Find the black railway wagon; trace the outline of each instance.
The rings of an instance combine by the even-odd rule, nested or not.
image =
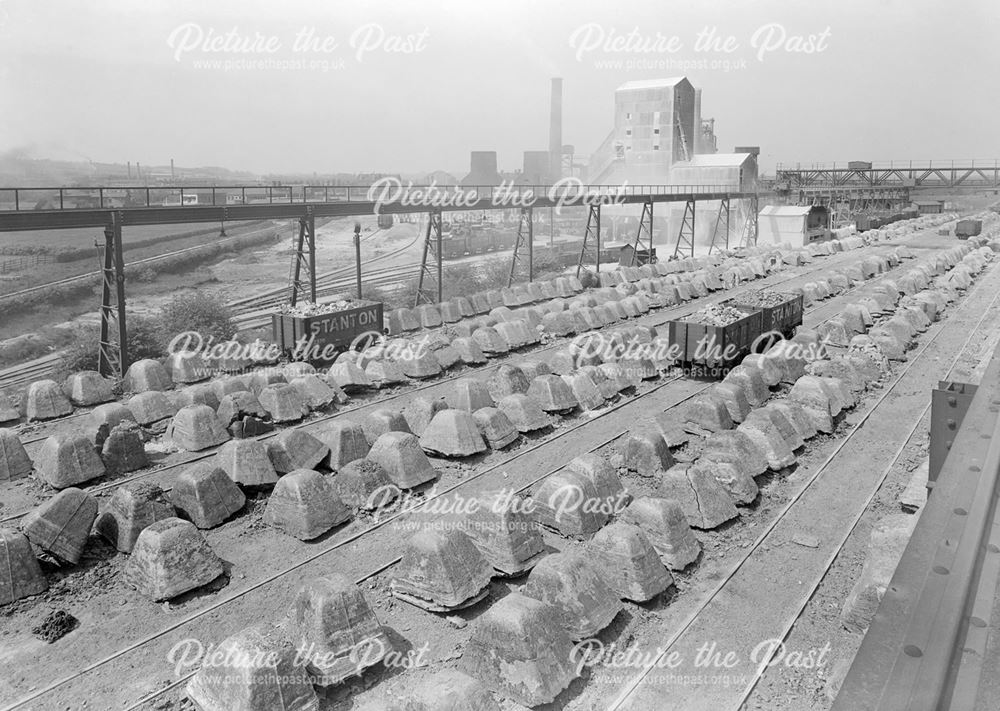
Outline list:
[[[785,299],[779,303],[769,306],[764,306],[756,304],[751,300],[741,302],[739,296],[727,303],[732,307],[749,312],[759,311],[762,317],[761,324],[762,333],[773,332],[780,333],[789,338],[793,335],[796,328],[803,323],[803,305],[804,297],[800,294],[781,294]]]
[[[284,353],[294,355],[297,348],[301,349],[304,343],[308,349],[305,360],[320,360],[324,349],[331,355],[348,350],[365,334],[380,336],[383,331],[383,302],[355,300],[348,309],[312,316],[301,316],[279,313],[272,314],[272,327],[274,341]]]
[[[670,343],[679,349],[679,359],[685,366],[700,365],[714,369],[719,376],[738,364],[751,350],[758,337],[763,331],[762,325],[763,314],[756,310],[746,314],[743,318],[724,326],[717,326],[681,320],[668,321],[668,336]]]

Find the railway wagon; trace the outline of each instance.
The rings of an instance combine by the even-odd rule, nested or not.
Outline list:
[[[273,340],[283,352],[294,360],[321,361],[333,359],[336,355],[358,345],[366,345],[364,337],[367,333],[374,338],[383,334],[383,303],[365,300],[351,300],[345,308],[327,313],[305,316],[280,312],[272,314]]]
[[[962,219],[956,224],[955,231],[955,235],[961,240],[965,240],[972,236],[976,236],[980,234],[982,229],[982,221],[977,219]]]
[[[719,326],[683,320],[683,319],[668,321],[668,340],[678,351],[678,359],[685,368],[695,365],[704,366],[713,370],[709,375],[722,375],[741,361],[746,355],[750,354],[754,344],[763,331],[762,326],[763,315],[761,311],[754,310],[730,324]]]
[[[796,328],[803,323],[803,308],[804,298],[802,294],[791,294],[775,292],[752,292],[725,302],[730,306],[747,312],[758,311],[762,314],[761,325],[762,333],[779,333],[788,338],[793,336]]]

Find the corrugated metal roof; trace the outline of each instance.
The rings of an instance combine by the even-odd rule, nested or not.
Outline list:
[[[770,205],[762,207],[758,214],[762,216],[807,216],[811,209],[811,206],[777,206]]]
[[[915,200],[911,202],[918,206],[941,206],[943,203],[943,201],[933,200]]]
[[[748,153],[716,153],[714,154],[697,154],[693,156],[690,161],[684,162],[679,161],[675,163],[673,167],[677,168],[688,167],[741,167],[748,159],[752,158],[752,154]]]
[[[629,81],[619,87],[616,91],[631,90],[636,90],[673,87],[687,78],[682,76],[670,78],[649,80],[639,80]]]

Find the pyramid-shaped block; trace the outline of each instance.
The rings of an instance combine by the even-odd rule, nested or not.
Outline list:
[[[419,439],[411,433],[397,432],[387,432],[379,437],[372,446],[367,455],[367,459],[379,465],[394,485],[401,489],[414,488],[437,478],[437,474],[423,450]]]
[[[385,359],[379,359],[369,362],[365,368],[365,373],[374,388],[382,388],[401,383],[406,382],[406,377],[402,369],[398,364],[391,360]]]
[[[338,399],[337,392],[316,374],[303,374],[291,380],[289,384],[297,391],[302,401],[307,408],[315,410],[323,410],[335,403]]]
[[[413,711],[500,711],[500,707],[483,684],[463,672],[452,669],[443,669],[425,678],[410,691],[407,701]]]
[[[164,391],[173,388],[173,383],[166,368],[156,360],[148,359],[142,359],[131,364],[126,372],[123,381],[123,388],[126,392],[139,393],[150,391]]]
[[[507,395],[527,393],[531,382],[520,368],[507,364],[502,364],[491,374],[486,383],[487,391],[493,402],[498,402]]]
[[[497,408],[505,414],[519,432],[526,433],[548,427],[553,423],[551,417],[545,413],[535,399],[525,394],[513,394],[504,397],[498,401]]]
[[[752,476],[740,467],[730,462],[715,462],[703,457],[690,465],[690,475],[694,481],[702,481],[705,472],[716,481],[734,504],[741,505],[747,505],[753,503],[757,498],[759,491],[758,487]]]
[[[347,420],[338,420],[324,425],[322,431],[317,432],[318,437],[329,447],[329,454],[323,463],[335,472],[351,461],[363,458],[368,454],[369,445],[364,432],[360,424]]]
[[[236,391],[223,396],[217,409],[216,413],[222,424],[226,426],[247,416],[269,419],[269,415],[254,393],[249,391]]]
[[[73,404],[77,406],[91,406],[109,402],[114,399],[113,383],[96,372],[92,371],[84,371],[71,374],[67,379],[64,388],[67,395]]]
[[[22,533],[13,529],[0,528],[0,605],[6,605],[17,600],[45,592],[48,585],[28,540]]]
[[[547,553],[538,524],[528,516],[523,498],[508,492],[497,492],[477,500],[477,505],[470,508],[468,515],[469,525],[467,531],[474,544],[494,569],[507,576],[519,575],[531,569]]]
[[[482,351],[487,357],[500,355],[508,353],[510,349],[508,342],[497,332],[495,328],[487,326],[482,326],[473,331],[472,338]]]
[[[391,431],[410,433],[409,425],[401,412],[384,408],[379,408],[366,415],[362,423],[362,428],[368,444],[373,444],[381,435]]]
[[[171,418],[175,415],[179,407],[163,392],[154,390],[141,392],[131,397],[126,404],[127,408],[132,414],[138,424],[145,426],[151,426]]]
[[[360,673],[366,668],[379,662],[392,648],[378,620],[358,586],[340,574],[333,573],[308,581],[298,592],[288,613],[288,632],[290,640],[299,649],[312,650],[306,661],[306,670],[315,677],[318,686],[332,686]]]
[[[289,429],[283,431],[267,443],[268,454],[277,474],[284,474],[299,469],[314,469],[328,457],[330,450],[328,445],[314,436],[299,429]]]
[[[429,528],[418,532],[408,541],[395,575],[390,584],[391,591],[394,596],[428,610],[445,611],[464,608],[482,599],[487,593],[493,569],[466,534],[459,530],[451,528],[444,530]]]
[[[666,442],[657,430],[650,428],[645,428],[630,432],[625,438],[623,452],[626,466],[629,470],[646,477],[653,476],[658,472],[667,470],[674,465],[674,459]]]
[[[767,354],[759,354],[755,353],[746,356],[740,363],[744,365],[755,368],[759,371],[764,382],[769,388],[776,386],[781,382],[782,376],[781,367],[772,359],[767,357]]]
[[[384,468],[376,462],[366,459],[360,459],[345,465],[333,478],[333,488],[344,504],[355,509],[372,510],[386,506],[395,501],[399,493],[399,488],[393,484]]]
[[[487,386],[483,381],[472,378],[462,378],[451,383],[446,399],[450,408],[464,410],[471,413],[482,408],[493,407],[494,403]]]
[[[332,486],[324,476],[313,470],[300,469],[283,476],[275,486],[268,500],[264,514],[265,522],[300,540],[310,540],[319,536],[350,518],[350,510],[340,499]]]
[[[167,436],[176,447],[188,451],[201,451],[221,444],[229,439],[229,434],[225,429],[213,409],[206,405],[191,405],[180,409],[174,416],[167,430]]]
[[[344,390],[349,392],[355,390],[371,387],[372,383],[364,371],[354,362],[347,360],[338,360],[329,369],[327,373],[328,380],[332,380],[339,387]]]
[[[53,488],[62,489],[92,480],[105,474],[105,467],[86,435],[81,432],[71,432],[52,435],[44,441],[35,458],[35,468],[41,478]]]
[[[767,400],[771,394],[760,370],[752,366],[742,364],[735,367],[727,374],[725,381],[735,384],[743,390],[747,400],[752,407],[757,407]]]
[[[261,441],[254,439],[243,439],[241,440],[232,440],[222,445],[216,454],[215,459],[216,465],[221,468],[233,482],[245,486],[265,486],[275,484],[278,480],[278,476],[269,456],[267,446]]]
[[[752,477],[765,473],[768,469],[768,461],[766,452],[762,446],[743,431],[734,430],[713,434],[705,440],[702,455],[713,461],[731,463],[737,466],[748,475]]]
[[[171,499],[174,506],[181,511],[199,528],[205,529],[215,527],[239,511],[245,505],[245,496],[233,481],[227,476],[226,472],[210,460],[195,464],[178,475],[171,493]]]
[[[764,451],[768,461],[768,467],[775,471],[791,465],[797,460],[790,445],[773,419],[761,411],[754,411],[737,429],[746,434]]]
[[[470,412],[448,408],[436,414],[419,438],[421,447],[428,452],[445,456],[463,457],[485,451],[487,447]]]
[[[535,400],[544,412],[553,412],[560,413],[567,412],[577,407],[578,403],[571,389],[561,377],[554,375],[543,375],[532,380],[528,390],[528,396]]]
[[[215,650],[219,660],[219,664],[203,665],[187,685],[187,694],[201,711],[318,711],[319,701],[309,679],[300,666],[299,651],[278,629],[255,626],[243,630],[221,642]]]
[[[287,379],[283,371],[276,368],[269,367],[262,370],[258,370],[251,374],[249,380],[249,389],[257,396],[262,389],[270,385],[281,384],[287,384]]]
[[[122,486],[115,491],[106,508],[97,519],[96,528],[97,532],[120,551],[126,553],[131,552],[141,532],[149,526],[158,521],[176,516],[174,508],[166,499],[162,490],[155,484],[147,482],[133,482]]]
[[[635,525],[642,529],[665,565],[672,570],[683,570],[700,556],[701,546],[691,530],[683,510],[678,502],[663,498],[653,497],[640,497],[632,502],[621,515],[621,520]]]
[[[460,360],[467,365],[476,365],[485,363],[487,359],[485,354],[477,341],[471,337],[460,337],[454,339],[451,343],[452,348],[456,351]]]
[[[57,558],[74,564],[79,561],[98,511],[97,499],[79,489],[71,487],[63,490],[27,514],[22,521],[22,529],[30,541],[36,546],[52,554]]]
[[[605,399],[596,386],[591,378],[587,374],[580,372],[576,372],[561,376],[569,387],[580,408],[586,411],[596,410],[605,406]]]
[[[523,591],[525,595],[539,600],[555,608],[558,618],[571,640],[581,640],[591,637],[609,625],[622,608],[621,602],[589,558],[580,551],[565,551],[544,557],[531,571]]]
[[[207,584],[223,573],[223,564],[193,524],[175,517],[167,517],[152,523],[139,533],[124,571],[125,579],[143,595],[154,601],[168,600]]]
[[[220,404],[220,397],[211,383],[200,383],[188,386],[178,391],[174,395],[174,402],[181,407],[200,404],[210,406],[213,410],[217,410]]]
[[[603,457],[595,453],[589,453],[575,457],[567,464],[568,468],[588,481],[594,488],[597,498],[597,502],[601,509],[615,515],[619,514],[631,500],[630,496],[626,491],[614,467]]]
[[[415,348],[396,359],[396,363],[407,377],[418,379],[423,379],[438,376],[442,371],[442,367],[432,351],[428,348]]]
[[[558,532],[563,536],[588,537],[597,531],[609,520],[610,511],[595,504],[603,498],[591,479],[569,468],[558,471],[544,479],[532,498],[532,508],[535,518],[540,524]]]
[[[596,533],[589,545],[595,564],[606,577],[608,584],[620,598],[638,602],[647,602],[663,592],[673,584],[673,578],[658,556],[648,538],[638,526],[622,522],[615,522]]]
[[[737,424],[743,422],[752,409],[750,404],[746,397],[745,391],[736,383],[728,381],[724,381],[713,386],[712,391],[722,400],[726,407],[728,415],[732,422]]]
[[[501,449],[511,444],[519,438],[520,434],[517,429],[507,416],[500,410],[494,407],[483,407],[473,412],[473,419],[480,433],[490,448],[494,450]]]
[[[461,668],[500,696],[507,697],[529,708],[552,702],[577,676],[573,659],[573,644],[555,618],[555,610],[550,605],[514,592],[494,604],[472,624],[472,634],[461,659]]]
[[[165,360],[164,367],[173,383],[194,383],[204,381],[212,375],[209,368],[198,353],[193,351],[181,351],[170,354]]]
[[[629,374],[624,371],[617,363],[601,363],[598,367],[604,374],[614,385],[618,392],[622,392],[635,387],[637,383],[629,378]]]
[[[293,385],[285,383],[267,385],[259,391],[258,398],[261,405],[275,423],[288,422],[295,422],[300,420],[309,412],[309,408],[299,391]]]
[[[16,422],[20,417],[19,409],[13,398],[0,391],[0,425]]]
[[[71,414],[73,410],[73,406],[60,387],[55,381],[46,379],[32,382],[29,387],[25,399],[25,412],[27,421],[36,421],[53,419]]]
[[[18,436],[13,430],[0,428],[0,482],[11,481],[27,476],[32,472],[33,464]]]
[[[113,473],[125,473],[135,471],[146,467],[150,463],[146,454],[141,430],[138,425],[132,422],[122,422],[110,431],[101,448],[101,458],[107,471]]]
[[[676,465],[661,475],[658,484],[660,497],[679,503],[691,527],[702,529],[712,529],[740,515],[732,500],[710,471],[704,467],[693,467],[687,463]]]
[[[587,365],[579,368],[579,373],[587,376],[595,386],[602,397],[606,400],[611,400],[617,398],[619,391],[616,386],[599,367],[592,365]]]
[[[441,398],[429,399],[421,397],[411,399],[404,408],[402,413],[408,425],[411,432],[419,437],[424,431],[437,413],[449,407],[446,401]]]

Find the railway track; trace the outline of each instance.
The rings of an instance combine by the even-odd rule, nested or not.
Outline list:
[[[91,665],[71,677],[55,683],[19,703],[26,703],[67,683],[81,675],[115,661],[131,651],[162,637],[172,631],[219,609],[224,605],[236,602],[243,599],[245,595],[302,568],[322,556],[342,548],[366,535],[370,535],[384,528],[388,520],[376,526],[351,533],[347,538],[338,541],[324,550],[309,556],[306,560],[298,561],[292,566],[273,574],[266,579],[253,584],[251,588],[237,593],[215,603],[211,606],[197,612],[191,618],[172,623],[168,629],[158,631],[152,636],[134,643],[105,659]],[[663,391],[667,385],[678,382],[682,378],[672,378],[657,384],[651,389],[638,396],[619,403],[599,417],[575,424],[553,437],[541,441],[529,448],[515,452],[512,456],[501,461],[476,474],[474,478],[469,478],[450,487],[434,497],[442,496],[474,482],[482,481],[488,473],[507,466],[516,460],[547,446],[560,439],[569,437],[585,427],[593,428],[596,423],[604,421],[604,416],[613,412],[619,412],[624,408],[641,410],[640,403],[645,404],[644,398]],[[694,389],[667,403],[667,407],[675,407],[711,385],[688,383],[688,389]],[[830,310],[830,317],[840,308],[833,303],[829,302],[808,310],[813,315],[825,309]],[[394,562],[384,562],[378,564],[376,568],[366,571],[364,580],[383,571]],[[521,483],[521,489],[528,488],[552,472],[548,472],[539,478],[534,478]],[[600,440],[598,447],[602,446],[622,435],[623,431],[618,431],[609,439]],[[808,273],[795,275],[786,280],[799,279],[808,279]],[[399,516],[416,512],[426,504],[413,509],[400,512]],[[172,468],[189,464],[190,460],[172,465]],[[757,281],[753,286],[758,287],[765,285]],[[380,403],[369,403],[366,407],[370,407]],[[869,286],[875,283],[871,281],[863,284]],[[529,355],[538,355],[538,351]],[[469,374],[462,372],[462,377]],[[442,382],[431,385],[442,385]],[[391,520],[398,520],[397,516]],[[407,394],[413,394],[412,390]]]

